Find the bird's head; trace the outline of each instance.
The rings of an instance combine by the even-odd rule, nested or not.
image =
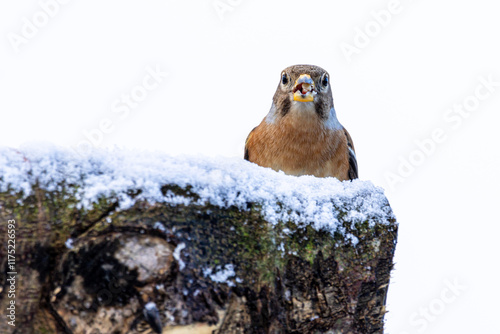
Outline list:
[[[291,109],[297,110],[298,112],[307,110],[314,111],[321,119],[327,119],[333,106],[333,101],[330,83],[330,77],[327,71],[317,66],[311,65],[296,65],[285,68],[281,73],[279,84],[273,99],[274,107],[279,111],[282,116],[286,115]]]

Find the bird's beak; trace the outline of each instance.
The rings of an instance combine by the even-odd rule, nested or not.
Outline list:
[[[294,97],[294,101],[305,102],[312,102],[316,93],[314,86],[314,82],[311,77],[307,74],[301,74],[295,83],[293,90]]]

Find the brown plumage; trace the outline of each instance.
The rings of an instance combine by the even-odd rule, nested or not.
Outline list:
[[[273,103],[270,111],[260,124],[250,132],[245,145],[245,159],[264,167],[269,167],[275,170],[281,170],[287,174],[294,175],[313,175],[319,177],[335,177],[341,180],[351,180],[358,177],[357,163],[352,139],[346,129],[338,122],[333,104],[332,94],[329,79],[329,74],[321,68],[313,65],[296,65],[287,68],[282,72],[280,82],[273,98]]]

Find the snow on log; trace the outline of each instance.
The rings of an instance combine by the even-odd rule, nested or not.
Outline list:
[[[160,153],[118,150],[93,152],[87,156],[80,156],[70,150],[48,146],[27,146],[17,150],[0,147],[0,240],[6,246],[9,235],[8,221],[15,225],[15,264],[8,260],[7,247],[0,247],[1,274],[0,305],[3,315],[15,299],[15,328],[4,321],[0,322],[0,333],[101,333],[137,333],[145,331],[162,333],[383,333],[385,304],[397,235],[397,223],[382,189],[367,181],[341,182],[333,178],[295,177],[263,168],[238,158],[173,157]],[[10,272],[17,272],[14,299],[8,296]]]

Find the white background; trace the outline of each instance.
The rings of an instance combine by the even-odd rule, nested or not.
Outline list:
[[[500,219],[498,214],[500,154],[498,133],[500,98],[500,29],[499,10],[491,0],[457,1],[402,0],[398,3],[386,0],[340,1],[265,1],[261,0],[133,1],[68,1],[47,17],[38,1],[2,1],[0,5],[0,99],[1,121],[0,144],[15,147],[30,141],[45,141],[76,148],[88,147],[88,133],[96,146],[115,146],[159,150],[173,154],[242,156],[244,139],[267,113],[283,67],[300,63],[316,64],[330,71],[337,116],[354,138],[361,177],[385,188],[400,225],[395,268],[389,291],[386,332],[392,334],[434,333],[500,333],[498,276]],[[139,93],[148,68],[169,73],[129,114],[112,112],[123,94]],[[469,103],[463,117],[448,110],[463,103]],[[436,131],[441,131],[441,142],[430,145],[428,141]],[[341,49],[348,44],[358,49],[349,58]],[[487,89],[480,80],[489,78],[498,84]],[[415,142],[427,142],[424,153]],[[226,11],[218,12],[214,5],[226,6]],[[391,17],[380,14],[391,7]],[[102,122],[107,133],[97,132]],[[376,12],[384,24],[376,23]],[[368,38],[359,32],[368,30]],[[26,27],[35,23],[35,30]]]

